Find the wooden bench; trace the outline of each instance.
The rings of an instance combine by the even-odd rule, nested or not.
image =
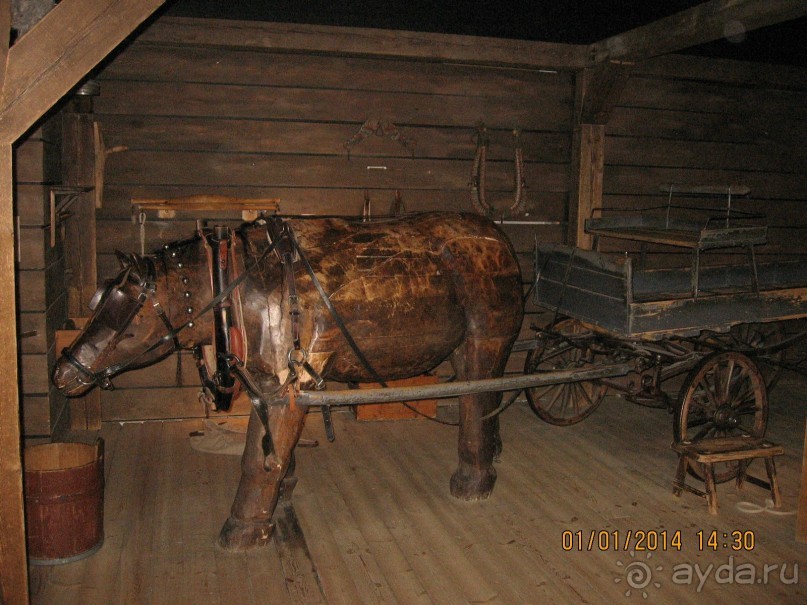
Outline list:
[[[689,442],[673,443],[671,448],[679,454],[679,461],[672,492],[678,497],[685,490],[706,499],[710,514],[718,514],[718,508],[714,469],[714,463],[738,461],[739,465],[736,483],[738,489],[742,489],[745,480],[771,491],[774,507],[781,508],[781,497],[777,480],[774,457],[785,453],[781,446],[760,438],[744,437],[727,437],[700,441],[693,443]],[[686,484],[686,476],[690,466],[694,467],[695,462],[700,465],[705,484],[705,492]],[[768,481],[747,475],[747,468],[756,457],[764,460]]]

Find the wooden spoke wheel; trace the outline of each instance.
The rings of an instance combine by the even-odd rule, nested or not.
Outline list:
[[[747,352],[764,348],[781,342],[784,338],[784,331],[781,324],[776,322],[768,323],[747,323],[734,326],[727,334],[710,334],[706,340],[716,341],[722,348]],[[754,358],[764,377],[768,391],[774,387],[782,372],[782,368],[779,364],[785,360],[785,350]]]
[[[714,353],[707,356],[689,373],[681,389],[674,424],[674,435],[676,442],[694,442],[722,437],[748,435],[752,437],[764,437],[768,414],[768,406],[765,382],[759,369],[753,361],[742,353],[728,351]],[[715,465],[715,478],[717,482],[724,482],[736,476],[738,469],[738,462],[726,462]],[[692,468],[690,473],[699,478],[703,478],[698,468]]]
[[[568,426],[581,421],[592,413],[600,404],[606,392],[607,386],[591,381],[584,381],[525,388],[527,399],[533,411],[543,420],[553,425]],[[594,359],[593,351],[585,346],[576,345],[562,339],[549,338],[544,346],[531,350],[526,358],[525,367],[526,374],[564,370],[568,370],[590,366]],[[571,335],[583,333],[587,329],[579,322],[572,319],[562,319],[554,325],[554,331],[562,335]]]

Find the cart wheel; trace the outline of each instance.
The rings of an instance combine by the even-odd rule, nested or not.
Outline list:
[[[527,399],[533,411],[543,420],[553,425],[568,426],[581,421],[592,413],[602,401],[607,389],[605,385],[590,381],[584,381],[525,388]],[[590,365],[594,356],[590,349],[577,347],[562,340],[550,341],[543,346],[530,351],[525,361],[525,374],[572,369]],[[555,332],[565,335],[579,334],[587,330],[578,320],[564,319],[557,322],[553,327]]]
[[[780,342],[784,339],[784,331],[781,324],[777,322],[767,323],[747,323],[734,326],[727,334],[710,334],[706,340],[716,341],[725,349],[745,351],[764,348]],[[754,358],[765,380],[766,386],[769,392],[774,387],[781,375],[783,369],[779,364],[785,360],[786,352],[782,350],[772,354]]]
[[[675,416],[674,435],[676,442],[693,442],[721,437],[747,435],[760,438],[765,435],[768,413],[768,405],[765,384],[762,374],[754,362],[742,353],[729,351],[714,353],[705,357],[688,375],[681,390]],[[724,482],[736,477],[739,462],[726,462],[715,465],[715,481]],[[690,473],[699,478],[703,478],[698,468],[691,468]]]

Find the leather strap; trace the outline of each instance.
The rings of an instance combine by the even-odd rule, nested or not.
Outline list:
[[[383,381],[357,344],[350,333],[341,316],[337,311],[316,275],[307,257],[297,241],[292,230],[288,229],[288,235],[306,271],[310,277],[314,286],[343,336],[346,340],[356,356],[375,382],[379,383],[383,388],[387,388],[388,385]]]
[[[238,319],[237,306],[239,301],[237,291],[230,294],[214,306],[212,347],[214,354],[213,367],[209,367],[202,346],[194,347],[194,353],[201,382],[216,410],[225,411],[230,409],[233,401],[240,391],[240,382],[232,374],[228,357],[232,355],[245,359],[243,322]],[[231,278],[236,275],[235,241],[231,229],[224,227],[216,227],[209,233],[199,232],[204,242],[208,264],[212,295],[217,296],[225,289]]]

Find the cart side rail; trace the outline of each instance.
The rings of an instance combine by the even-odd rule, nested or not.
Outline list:
[[[594,251],[587,251],[561,245],[536,244],[534,302],[559,315],[568,316],[598,327],[618,337],[657,340],[674,335],[681,337],[697,336],[703,330],[723,332],[738,324],[807,318],[807,262],[799,260],[759,264],[759,291],[754,291],[749,268],[741,266],[717,266],[705,268],[702,274],[702,293],[697,298],[692,296],[689,285],[690,270],[684,269],[663,269],[634,272],[629,257],[609,257]]]
[[[626,257],[611,259],[599,253],[556,244],[535,244],[535,279],[534,302],[551,311],[600,326],[606,329],[617,328],[620,333],[626,329],[628,320],[628,309],[632,301],[632,268],[630,259]]]

